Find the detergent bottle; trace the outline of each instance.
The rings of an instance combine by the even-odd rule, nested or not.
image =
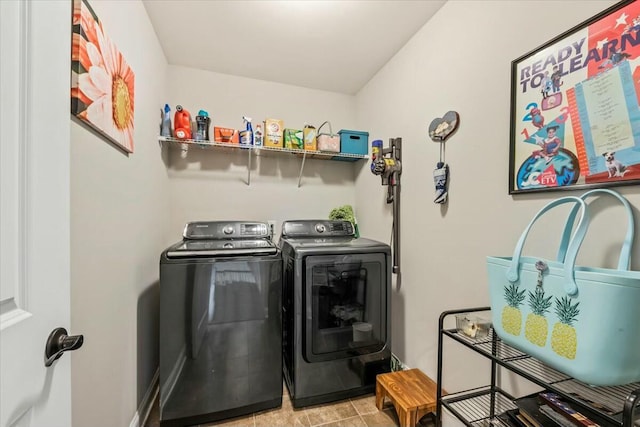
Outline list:
[[[171,137],[172,135],[171,123],[170,114],[170,106],[166,103],[163,111],[161,108],[161,118],[160,135],[166,137]]]
[[[251,121],[253,120],[249,117],[245,116],[243,116],[243,120],[244,120],[246,126],[245,130],[240,132],[240,144],[247,145],[253,145],[254,141],[253,140],[253,133]]]
[[[210,122],[211,120],[207,111],[201,109],[196,117],[196,127],[195,140],[203,141],[203,140],[207,141],[210,140],[209,135]]]
[[[186,110],[180,105],[176,105],[176,111],[174,121],[175,131],[174,133],[176,138],[181,139],[192,139],[191,124],[191,118],[190,113]]]

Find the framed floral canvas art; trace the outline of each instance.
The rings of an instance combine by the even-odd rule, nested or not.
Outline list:
[[[106,34],[102,24],[89,4],[87,0],[73,0],[71,106],[71,113],[80,120],[116,146],[130,153],[134,152],[134,73],[121,53]]]

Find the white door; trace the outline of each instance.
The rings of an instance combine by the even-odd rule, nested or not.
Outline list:
[[[49,368],[44,367],[45,340],[55,327],[69,328],[70,319],[69,202],[69,161],[70,127],[69,85],[71,41],[71,1],[0,0],[0,303],[0,426],[71,427],[70,356],[65,354]]]

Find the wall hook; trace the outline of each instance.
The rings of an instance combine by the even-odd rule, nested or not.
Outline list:
[[[435,142],[440,143],[440,153],[439,160],[433,173],[435,188],[435,196],[434,203],[439,204],[443,204],[447,202],[448,192],[449,167],[445,160],[445,141],[457,130],[459,122],[459,114],[454,111],[449,111],[441,118],[437,118],[432,121],[428,129],[430,138]]]

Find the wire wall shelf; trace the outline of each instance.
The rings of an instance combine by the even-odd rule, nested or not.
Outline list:
[[[175,148],[185,149],[196,148],[209,150],[214,149],[243,150],[252,150],[254,154],[258,156],[281,155],[286,155],[288,154],[300,157],[305,156],[309,158],[324,160],[358,160],[369,159],[368,155],[345,153],[326,152],[320,151],[260,146],[255,146],[232,143],[228,143],[209,141],[200,141],[189,139],[184,140],[168,137],[159,136],[159,142]]]
[[[242,152],[247,153],[248,160],[247,181],[247,185],[250,185],[251,177],[251,167],[252,157],[283,157],[292,156],[301,159],[300,170],[298,180],[298,187],[301,187],[301,181],[306,159],[328,160],[348,162],[352,162],[369,159],[368,155],[329,152],[308,150],[246,145],[235,143],[228,143],[209,141],[199,141],[191,139],[178,139],[170,137],[158,136],[160,147],[165,146],[187,152],[192,149],[213,150],[224,152]]]

